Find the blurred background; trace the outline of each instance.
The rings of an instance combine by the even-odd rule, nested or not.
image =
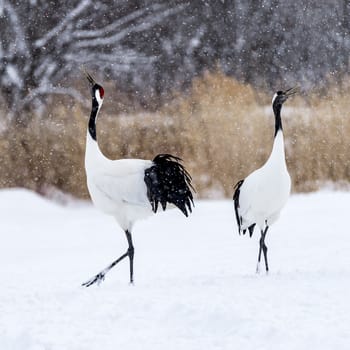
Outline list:
[[[32,0],[0,0],[0,187],[25,187],[47,196],[56,190],[82,198],[88,198],[85,178],[84,159],[86,128],[90,110],[90,88],[80,69],[83,65],[105,89],[105,100],[98,122],[98,141],[104,153],[111,158],[127,157],[152,159],[157,153],[171,153],[181,157],[193,177],[198,196],[204,198],[232,197],[234,183],[265,162],[272,147],[274,127],[271,99],[275,91],[300,85],[302,94],[287,101],[282,111],[288,165],[293,181],[293,192],[312,191],[327,186],[347,188],[350,180],[350,97],[349,61],[350,53],[350,3],[344,0],[289,0],[153,1],[64,0],[56,1]]]

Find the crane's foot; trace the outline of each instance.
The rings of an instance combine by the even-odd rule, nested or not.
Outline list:
[[[104,282],[105,277],[105,273],[103,272],[101,272],[99,273],[89,280],[82,284],[82,286],[88,287],[96,283],[99,285],[103,280]]]
[[[258,262],[256,269],[256,274],[260,274],[260,265]],[[266,275],[270,274],[269,273],[269,269],[267,267],[266,269]]]

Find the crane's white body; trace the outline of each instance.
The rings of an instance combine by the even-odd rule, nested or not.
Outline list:
[[[153,162],[149,160],[131,159],[111,160],[104,156],[95,140],[93,140],[88,131],[86,142],[85,164],[88,189],[92,200],[95,206],[107,214],[114,216],[121,227],[125,230],[131,230],[134,222],[152,215],[152,207],[147,197],[147,189],[144,180],[144,173],[146,169],[152,166]]]
[[[290,193],[291,185],[291,180],[286,166],[285,157],[283,134],[282,130],[279,130],[275,137],[272,151],[270,156],[266,163],[260,168],[251,173],[244,181],[240,189],[239,204],[239,213],[242,218],[242,222],[241,229],[243,230],[255,223],[263,230],[267,224],[268,227],[278,219],[281,210],[287,202]]]
[[[103,280],[107,272],[111,270],[114,266],[127,257],[129,257],[130,265],[130,283],[133,283],[133,272],[134,250],[131,233],[134,223],[138,220],[146,218],[156,212],[159,202],[164,210],[168,203],[173,204],[181,210],[186,217],[192,209],[193,197],[191,190],[191,177],[182,164],[179,164],[180,158],[167,154],[158,154],[153,160],[129,159],[111,160],[104,156],[97,143],[96,126],[97,117],[103,102],[104,91],[103,87],[95,82],[91,75],[85,73],[91,86],[92,104],[86,139],[85,166],[89,193],[95,206],[107,214],[114,216],[120,226],[124,230],[129,246],[127,252],[122,255],[99,273],[82,285],[88,287]]]
[[[284,144],[281,114],[282,105],[288,98],[297,92],[297,88],[292,88],[285,91],[277,91],[272,100],[272,107],[275,117],[275,130],[273,147],[270,156],[264,165],[252,173],[246,178],[237,183],[233,197],[236,217],[239,233],[249,231],[249,235],[252,236],[255,226],[258,226],[261,232],[261,237],[259,243],[259,250],[257,267],[256,271],[259,272],[259,268],[262,252],[264,257],[266,273],[269,271],[267,255],[268,248],[265,243],[265,238],[269,228],[279,217],[281,211],[288,199],[291,187],[291,180],[286,166]]]

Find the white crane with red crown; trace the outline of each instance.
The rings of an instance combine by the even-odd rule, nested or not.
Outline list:
[[[172,204],[179,208],[186,217],[192,210],[193,200],[191,178],[189,174],[181,163],[181,159],[169,154],[159,154],[153,160],[131,159],[109,160],[101,151],[97,143],[96,126],[97,117],[103,103],[104,93],[103,87],[95,82],[91,75],[85,72],[88,80],[91,85],[92,107],[88,126],[86,142],[85,165],[88,189],[94,205],[105,213],[113,216],[124,231],[128,242],[128,248],[126,252],[99,273],[82,285],[87,287],[104,280],[106,274],[117,264],[125,258],[129,256],[130,270],[130,283],[134,282],[133,275],[134,247],[132,240],[132,230],[134,223],[138,220],[146,218],[157,212],[158,204],[165,210],[168,203]]]

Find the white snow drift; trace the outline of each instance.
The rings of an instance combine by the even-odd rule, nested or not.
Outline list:
[[[99,287],[82,288],[80,284],[126,250],[125,234],[117,228],[112,218],[98,212],[89,204],[77,202],[62,207],[25,190],[2,190],[0,194],[1,226],[0,231],[0,350],[69,350],[150,349],[154,350],[277,349],[348,349],[350,345],[350,236],[347,220],[350,205],[350,193],[330,192],[292,196],[278,221],[268,233],[266,241],[269,251],[270,274],[255,274],[259,235],[255,234],[252,239],[237,234],[232,201],[198,201],[192,216],[187,219],[177,210],[170,210],[138,223],[134,231],[134,242],[137,253],[135,263],[135,286],[128,286],[128,262],[114,268]]]

